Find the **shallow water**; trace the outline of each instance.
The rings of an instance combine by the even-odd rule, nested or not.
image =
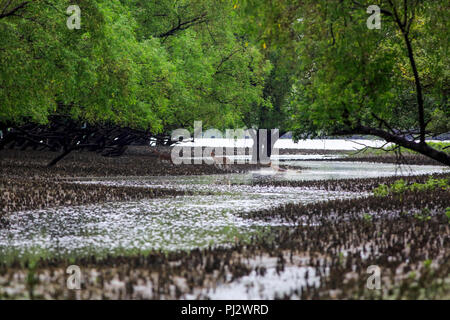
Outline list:
[[[244,174],[168,177],[127,177],[112,179],[76,179],[76,183],[97,183],[111,185],[126,185],[153,188],[161,187],[192,191],[193,195],[170,198],[99,204],[17,212],[10,216],[8,227],[0,231],[0,253],[3,257],[38,255],[75,255],[119,253],[125,254],[155,250],[169,250],[188,249],[230,244],[237,240],[244,240],[259,232],[262,227],[286,225],[283,221],[262,222],[242,218],[238,214],[252,211],[271,208],[288,203],[308,203],[339,198],[350,198],[364,195],[359,193],[341,192],[288,187],[253,186],[252,182],[262,179],[277,180],[307,180],[373,177],[406,174],[416,174],[442,172],[445,168],[437,166],[410,166],[401,168],[395,165],[385,164],[315,161],[297,161],[293,159],[284,163],[292,168],[286,172],[275,172],[269,168]]]
[[[194,290],[194,294],[189,294],[184,297],[186,299],[194,299],[198,297],[215,300],[225,300],[232,299],[236,300],[277,299],[282,299],[286,294],[292,299],[297,299],[301,298],[301,289],[310,286],[318,287],[320,283],[320,278],[321,274],[328,274],[330,268],[326,267],[319,272],[314,268],[308,265],[310,260],[305,257],[283,255],[285,263],[280,265],[277,257],[259,256],[247,260],[247,265],[253,269],[249,274],[234,280],[231,279],[231,274],[224,283],[220,283],[213,288],[205,288],[198,290]]]
[[[178,189],[182,189],[209,190],[213,190],[222,191],[218,185],[235,184],[250,184],[262,180],[284,181],[282,180],[305,181],[335,179],[360,178],[369,178],[391,176],[399,176],[428,174],[445,172],[449,172],[448,168],[443,166],[427,165],[402,165],[364,162],[330,161],[299,160],[298,156],[293,155],[278,163],[284,167],[288,167],[287,171],[282,172],[274,170],[270,168],[264,168],[246,173],[236,174],[214,175],[190,176],[152,177],[123,177],[111,179],[112,178],[92,178],[74,179],[88,183],[101,183],[111,185],[139,185],[148,187],[152,186],[165,187],[177,186]]]
[[[209,299],[216,300],[266,300],[281,299],[285,295],[290,296],[291,299],[301,299],[301,294],[291,295],[295,289],[298,292],[307,285],[318,287],[320,283],[320,276],[316,275],[316,271],[314,267],[289,266],[278,272],[274,266],[266,267],[267,270],[264,275],[260,275],[254,270],[248,275],[226,284],[223,284],[214,289],[204,292],[203,295]],[[308,272],[308,278],[305,277]]]
[[[182,196],[173,198],[140,200],[139,201],[35,210],[15,213],[9,220],[9,227],[0,234],[0,252],[15,252],[19,253],[44,251],[47,254],[60,254],[69,255],[74,253],[82,255],[89,253],[103,254],[112,253],[130,253],[155,249],[167,250],[190,249],[234,242],[238,239],[243,240],[258,231],[260,227],[286,225],[286,223],[279,221],[268,223],[241,218],[236,214],[273,207],[290,202],[301,202],[305,203],[338,198],[355,197],[354,193],[332,192],[281,187],[277,188],[256,188],[252,191],[250,187],[233,186],[228,188],[228,193],[221,195],[204,195]]]
[[[276,174],[273,178],[280,180],[319,180],[336,179],[359,178],[370,178],[390,176],[398,176],[413,175],[437,173],[447,171],[449,169],[443,166],[425,165],[403,165],[376,163],[362,162],[330,161],[304,161],[292,159],[294,160],[280,161],[281,164],[293,167],[293,169],[297,167],[303,168],[301,170],[288,170],[285,174],[281,173]]]
[[[291,139],[286,138],[281,138],[276,141],[274,147],[280,149],[287,149],[330,150],[345,150],[350,151],[359,150],[368,147],[378,148],[391,146],[391,143],[386,143],[386,141],[377,139],[306,139],[295,142]],[[253,146],[253,141],[247,133],[247,138],[243,139],[229,139],[217,137],[215,138],[205,138],[197,139],[193,142],[187,142],[179,143],[180,146],[197,146],[220,147],[238,147],[240,148],[245,147],[249,148]],[[442,142],[446,143],[450,141],[427,140],[427,142]]]
[[[349,139],[308,139],[295,142],[291,139],[278,139],[273,147],[281,149],[299,149],[322,150],[356,150],[364,148],[365,146],[376,147],[381,147],[387,143],[383,140],[375,140],[357,139],[353,140]],[[248,134],[248,138],[244,139],[230,139],[215,137],[217,138],[207,138],[197,139],[193,142],[185,142],[178,144],[181,146],[197,146],[220,147],[253,147],[253,141]]]

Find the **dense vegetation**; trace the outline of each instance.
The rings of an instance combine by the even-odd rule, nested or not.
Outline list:
[[[13,15],[1,19],[2,70],[0,98],[2,105],[0,116],[3,122],[18,123],[28,121],[45,123],[52,114],[66,113],[74,118],[90,122],[108,122],[124,126],[147,129],[155,133],[181,126],[192,126],[195,119],[202,119],[207,125],[220,127],[236,125],[242,112],[254,104],[260,104],[264,78],[270,66],[254,46],[245,41],[239,31],[239,20],[235,19],[229,2],[218,1],[84,1],[80,4],[82,24],[80,30],[69,30],[66,25],[66,9],[71,1],[59,1],[55,4],[38,0],[29,2]]]
[[[245,296],[249,298],[332,299],[450,299],[450,172],[442,167],[422,167],[334,164],[330,161],[373,161],[417,164],[449,164],[450,142],[432,142],[427,138],[450,132],[448,29],[448,0],[58,0],[0,0],[0,149],[12,149],[0,155],[0,299],[203,299]],[[195,120],[202,120],[204,130],[243,127],[259,129],[279,128],[281,134],[291,131],[294,138],[351,135],[380,137],[391,144],[353,154],[327,150],[323,165],[296,161],[296,150],[282,150],[284,165],[232,164],[213,155],[214,165],[172,164],[167,148],[149,149],[149,141],[171,145],[170,134],[177,127],[192,130]],[[367,28],[368,5],[381,6],[381,29]],[[68,265],[82,269],[80,291],[69,286]],[[379,289],[369,286],[369,269],[379,266]],[[82,10],[79,28],[70,28],[78,9]],[[265,146],[255,154],[257,158],[275,141],[270,134]],[[300,150],[306,160],[317,150]],[[235,147],[236,155],[254,153]],[[250,133],[259,147],[261,136]],[[184,149],[183,158],[197,153]]]
[[[391,0],[369,1],[324,1],[296,1],[297,13],[289,25],[298,35],[297,53],[300,57],[299,74],[291,90],[291,113],[294,119],[293,126],[298,136],[315,134],[366,134],[380,137],[388,141],[426,155],[450,166],[450,156],[425,144],[425,138],[449,131],[450,110],[448,100],[450,86],[448,52],[448,12],[445,1],[421,1],[417,0],[395,1]],[[373,3],[381,7],[381,29],[369,30],[366,24],[368,17],[366,10]],[[408,139],[406,135],[418,140]]]
[[[38,140],[43,147],[50,143],[53,148],[68,150],[85,146],[95,148],[100,138],[88,139],[92,135],[112,137],[113,140],[124,132],[104,133],[112,127],[138,129],[151,134],[169,133],[177,127],[190,128],[195,120],[202,120],[205,126],[222,129],[242,125],[243,115],[251,112],[254,107],[266,105],[262,95],[265,77],[270,70],[270,64],[255,46],[246,40],[241,26],[243,21],[238,19],[230,1],[85,1],[80,3],[81,15],[81,29],[70,30],[66,25],[68,1],[51,2],[37,1],[11,1],[6,4],[0,19],[1,39],[0,116],[3,132],[12,127],[19,127],[25,124],[43,124],[47,126],[24,127],[29,135],[21,134],[21,138],[29,143]],[[63,134],[70,125],[72,135],[63,142],[47,124],[53,125]],[[23,131],[15,130],[16,136]]]
[[[425,144],[424,138],[449,131],[450,115],[449,107],[448,12],[445,8],[446,1],[392,0],[373,1],[382,8],[382,29],[370,31],[366,25],[368,4],[357,1],[326,1],[182,0],[178,1],[110,0],[83,0],[78,3],[81,10],[81,28],[72,30],[67,27],[67,9],[73,1],[12,0],[0,2],[0,149],[6,145],[63,150],[63,156],[73,150],[84,148],[101,151],[106,155],[120,155],[127,144],[146,140],[151,136],[164,136],[179,127],[191,129],[195,120],[202,120],[205,127],[226,128],[233,127],[280,128],[282,133],[292,129],[298,137],[316,135],[349,134],[367,134],[376,136],[426,155],[445,164],[450,164],[449,155]],[[417,143],[405,139],[406,133],[418,139]]]

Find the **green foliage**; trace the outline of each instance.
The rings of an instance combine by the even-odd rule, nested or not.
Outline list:
[[[264,103],[255,104],[244,116],[245,125],[261,128],[279,128],[282,133],[290,130],[290,110],[289,99],[293,85],[299,75],[298,66],[302,57],[298,54],[297,47],[300,39],[297,35],[296,24],[293,20],[300,15],[300,7],[290,0],[267,1],[251,0],[234,0],[234,10],[239,19],[244,41],[254,44],[270,62],[272,67],[265,80],[263,92]]]
[[[389,187],[383,184],[382,184],[373,190],[373,194],[378,197],[384,197],[389,195]]]
[[[66,8],[73,3],[68,0],[54,2],[34,0],[14,14],[0,19],[0,123],[12,125],[30,121],[45,123],[52,114],[69,114],[72,118],[91,123],[109,123],[148,130],[154,133],[167,132],[180,127],[191,128],[195,120],[202,120],[205,127],[225,128],[238,126],[292,129],[297,137],[332,133],[356,125],[383,126],[379,119],[396,124],[396,129],[417,128],[416,89],[402,34],[392,17],[383,17],[381,30],[368,30],[366,6],[357,6],[354,1],[298,0],[263,1],[249,0],[164,0],[158,1],[136,0],[84,0],[79,3],[82,13],[81,30],[69,30],[66,26]],[[448,11],[444,0],[417,2],[408,1],[408,13],[412,19],[410,35],[424,91],[425,116],[430,130],[436,133],[447,131],[450,117],[448,101],[449,80],[448,29]],[[402,15],[403,1],[395,0],[393,3]],[[379,6],[392,10],[387,0],[379,0]],[[11,8],[20,1],[14,0],[9,3]]]
[[[450,179],[446,178],[440,179],[435,179],[431,177],[424,183],[415,183],[408,185],[406,183],[403,179],[399,179],[389,186],[382,184],[373,190],[373,195],[380,197],[385,197],[391,194],[401,194],[407,191],[431,191],[436,189],[449,190],[450,188]]]
[[[450,224],[450,207],[447,207],[445,213],[445,214],[448,219],[448,220]]]
[[[291,98],[292,126],[297,137],[309,136],[313,132],[317,135],[344,132],[358,126],[381,127],[385,130],[390,131],[386,123],[399,130],[408,130],[418,127],[416,85],[403,34],[393,16],[382,14],[382,27],[378,30],[369,30],[365,24],[369,16],[366,11],[368,5],[357,5],[355,1],[347,0],[341,1],[311,0],[301,2],[301,20],[292,21],[302,39],[298,43],[297,52],[302,58],[298,67],[300,75],[293,87]],[[449,72],[448,41],[448,19],[447,1],[409,1],[405,12],[404,1],[397,0],[391,1],[381,0],[376,3],[384,10],[392,12],[396,10],[401,17],[406,16],[410,18],[412,23],[408,34],[412,47],[423,89],[425,117],[429,124],[429,129],[437,134],[449,129],[448,91],[450,84]],[[434,23],[441,33],[433,31]]]
[[[363,217],[364,221],[369,222],[371,222],[373,219],[372,215],[365,213],[367,214],[363,214]]]
[[[407,186],[405,181],[403,179],[399,179],[401,180],[398,180],[391,185],[391,189],[390,187],[392,193],[397,194],[405,192],[406,189],[407,191]]]
[[[34,290],[35,286],[39,283],[39,280],[36,274],[36,261],[31,261],[28,266],[28,270],[26,278],[26,285],[28,290],[29,298],[32,299],[34,298]]]
[[[377,148],[368,148],[364,150],[359,150],[358,155],[368,156],[369,155],[375,155],[380,156],[378,155],[394,154],[395,152],[399,152],[402,154],[418,154],[415,151],[402,147],[393,144],[389,146],[381,149]],[[446,142],[434,142],[428,141],[426,144],[436,150],[445,152],[450,153],[450,143]]]
[[[414,217],[415,218],[418,220],[423,222],[431,220],[431,211],[427,208],[423,208],[420,214],[415,214]]]
[[[420,191],[433,190],[438,188],[443,190],[447,190],[450,188],[449,179],[437,179],[429,178],[426,183],[423,184],[415,183],[408,187],[409,190],[416,191]]]
[[[107,123],[149,130],[154,133],[166,132],[179,127],[193,127],[193,120],[203,120],[205,126],[215,126],[219,128],[242,125],[244,114],[249,113],[254,106],[266,104],[263,95],[265,78],[270,71],[271,65],[256,46],[243,40],[241,21],[234,12],[232,1],[208,0],[187,1],[95,0],[85,0],[79,4],[81,11],[81,30],[69,30],[66,25],[66,8],[73,3],[67,0],[54,3],[42,0],[35,0],[13,15],[0,19],[0,123],[17,124],[28,121],[45,123],[51,114],[68,114],[74,118],[91,123]]]

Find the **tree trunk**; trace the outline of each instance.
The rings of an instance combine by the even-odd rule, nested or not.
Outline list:
[[[13,132],[7,132],[5,131],[3,135],[3,139],[1,140],[0,141],[0,150],[1,150],[9,143],[15,140],[16,136],[17,135]]]
[[[270,158],[272,154],[273,147],[275,143],[279,138],[279,134],[277,129],[269,130],[271,129],[258,129],[256,130],[250,130],[250,134],[254,142],[253,146],[252,161],[253,163],[257,163],[266,164],[270,163]]]
[[[73,151],[73,148],[69,148],[65,150],[64,151],[61,155],[60,155],[55,158],[47,164],[48,167],[52,167],[52,166],[56,165],[56,163],[63,159],[65,157]]]

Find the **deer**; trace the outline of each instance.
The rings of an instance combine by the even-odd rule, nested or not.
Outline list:
[[[277,164],[274,165],[271,161],[268,165],[269,167],[278,172],[285,172],[288,170],[284,168],[282,168]]]
[[[284,172],[288,171],[287,169],[283,168],[282,168],[277,164],[273,164],[271,160],[269,163],[265,164],[260,164],[260,167],[265,168],[270,168],[278,172]]]
[[[228,158],[224,156],[225,157],[216,157],[215,152],[216,151],[212,151],[211,154],[212,159],[213,159],[215,167],[217,165],[219,165],[221,167],[225,167],[225,168],[232,164],[232,161]]]
[[[165,162],[170,162],[168,163],[173,164],[172,158],[170,153],[163,152],[159,152],[159,151],[155,149],[154,152],[157,156],[158,157],[158,161],[162,163]]]

